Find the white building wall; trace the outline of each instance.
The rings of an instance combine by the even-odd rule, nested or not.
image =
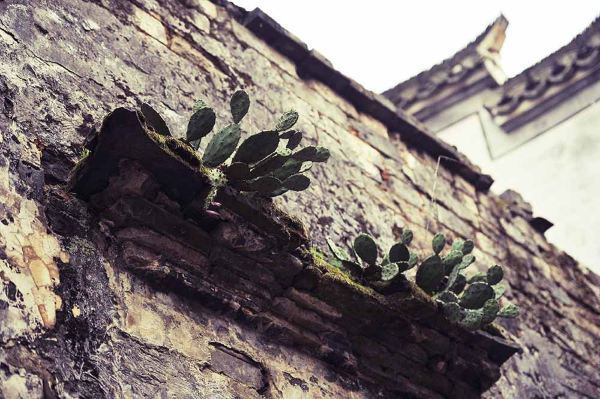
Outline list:
[[[550,240],[596,272],[600,272],[600,246],[598,230],[600,230],[600,100],[599,100],[535,137],[495,159],[491,158],[484,135],[495,135],[500,133],[510,138],[510,134],[502,132],[490,122],[489,117],[484,109],[449,126],[439,132],[440,137],[458,148],[496,180],[491,190],[500,193],[509,188],[521,193],[524,198],[532,204],[535,214],[546,218],[556,224],[545,234]]]

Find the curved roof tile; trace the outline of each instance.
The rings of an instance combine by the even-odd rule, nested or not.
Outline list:
[[[502,14],[493,22],[472,42],[449,58],[434,66],[428,70],[424,71],[384,92],[383,95],[390,99],[396,106],[415,114],[419,111],[431,105],[437,101],[432,98],[444,88],[449,92],[442,97],[447,97],[463,89],[465,82],[478,70],[484,69],[484,60],[496,58],[504,41],[504,35],[508,22],[504,16]],[[489,72],[486,76],[493,79],[495,84],[500,84]]]
[[[584,79],[600,68],[600,17],[597,17],[587,28],[570,42],[545,58],[504,83],[499,89],[496,102],[486,107],[504,129],[508,131],[513,130],[527,122],[526,114],[532,113],[534,108],[541,106],[548,98],[554,98],[559,95],[561,91]]]

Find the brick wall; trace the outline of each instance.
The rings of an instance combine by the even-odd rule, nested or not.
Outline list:
[[[309,191],[276,200],[284,209],[307,224],[315,245],[324,249],[325,236],[346,242],[359,231],[369,231],[387,245],[393,241],[398,227],[409,226],[415,233],[416,246],[426,248],[433,232],[444,231],[451,237],[470,237],[476,241],[478,264],[504,264],[510,286],[507,296],[522,307],[522,317],[503,324],[525,350],[505,364],[502,378],[489,393],[489,397],[595,397],[600,389],[598,340],[600,335],[600,279],[549,243],[509,203],[476,188],[444,158],[436,174],[437,157],[405,132],[394,130],[319,80],[301,79],[294,64],[231,17],[241,11],[231,6],[226,9],[205,1],[101,1],[49,0],[40,8],[26,1],[0,2],[0,135],[0,194],[2,201],[0,208],[0,277],[4,285],[0,313],[3,326],[0,336],[1,389],[34,393],[67,391],[90,395],[155,396],[167,392],[174,397],[190,395],[190,386],[223,398],[235,396],[227,373],[202,366],[216,349],[208,344],[220,339],[258,353],[264,349],[253,334],[215,314],[196,311],[199,305],[148,285],[111,263],[99,241],[103,226],[87,224],[94,220],[86,204],[73,199],[61,190],[90,129],[115,107],[149,102],[164,115],[172,130],[182,136],[195,98],[205,97],[224,118],[229,96],[239,87],[246,88],[254,102],[243,127],[251,133],[272,125],[280,113],[293,107],[302,115],[299,124],[309,141],[331,148],[332,156],[328,164],[315,166]],[[307,356],[282,348],[273,367],[277,371],[275,397],[304,397],[308,388],[313,397],[336,397],[343,388],[343,382],[311,382],[311,373],[328,376],[325,365],[311,361],[312,372],[290,364],[309,362]],[[52,359],[59,352],[73,360],[71,364],[55,364]],[[219,347],[217,356],[241,358],[229,349]],[[98,378],[98,367],[113,376],[113,382]],[[258,386],[249,390],[244,376],[241,391],[261,394]],[[261,376],[262,370],[250,367],[248,375]],[[69,224],[55,215],[70,214]],[[109,350],[111,363],[101,363]]]

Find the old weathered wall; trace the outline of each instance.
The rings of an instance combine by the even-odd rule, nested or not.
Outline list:
[[[227,97],[237,88],[246,87],[254,101],[244,129],[253,132],[271,125],[279,113],[292,107],[302,115],[299,124],[311,141],[331,148],[332,157],[327,165],[313,168],[313,183],[308,191],[278,200],[290,212],[305,222],[316,245],[323,248],[325,236],[347,241],[359,231],[368,231],[389,245],[399,227],[407,225],[414,230],[418,246],[425,248],[436,230],[448,232],[451,237],[473,237],[478,248],[475,254],[482,265],[505,264],[510,284],[508,296],[523,309],[521,317],[504,324],[525,350],[505,364],[503,377],[488,395],[492,397],[596,397],[600,389],[600,352],[597,345],[600,335],[600,280],[550,244],[529,225],[521,211],[492,195],[476,191],[467,181],[442,167],[435,173],[437,160],[401,141],[402,132],[389,132],[382,123],[355,108],[319,81],[299,79],[295,65],[232,19],[226,10],[205,1],[99,1],[55,0],[42,2],[0,1],[0,198],[0,276],[4,289],[0,293],[0,392],[19,392],[24,397],[78,396],[87,397],[252,397],[264,394],[276,397],[338,397],[349,387],[338,378],[324,383],[327,367],[303,354],[284,347],[272,348],[249,330],[193,301],[149,285],[110,262],[106,249],[97,244],[106,226],[94,225],[87,205],[62,191],[68,172],[79,157],[85,134],[116,106],[135,106],[144,101],[153,104],[167,119],[173,131],[182,136],[194,99],[204,97],[225,117]],[[216,348],[233,348],[220,351],[249,367],[239,379],[211,364]],[[270,360],[269,392],[262,392],[262,371],[242,356]],[[432,193],[440,205],[431,206]]]

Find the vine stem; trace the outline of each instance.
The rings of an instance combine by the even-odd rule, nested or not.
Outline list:
[[[456,159],[442,155],[438,156],[435,171],[434,169],[433,180],[430,195],[430,214],[439,224],[439,206],[436,194],[436,191],[438,179],[438,175],[441,162],[442,159],[455,162],[461,162]],[[426,223],[426,230],[431,232],[430,229],[430,220],[428,219]]]

